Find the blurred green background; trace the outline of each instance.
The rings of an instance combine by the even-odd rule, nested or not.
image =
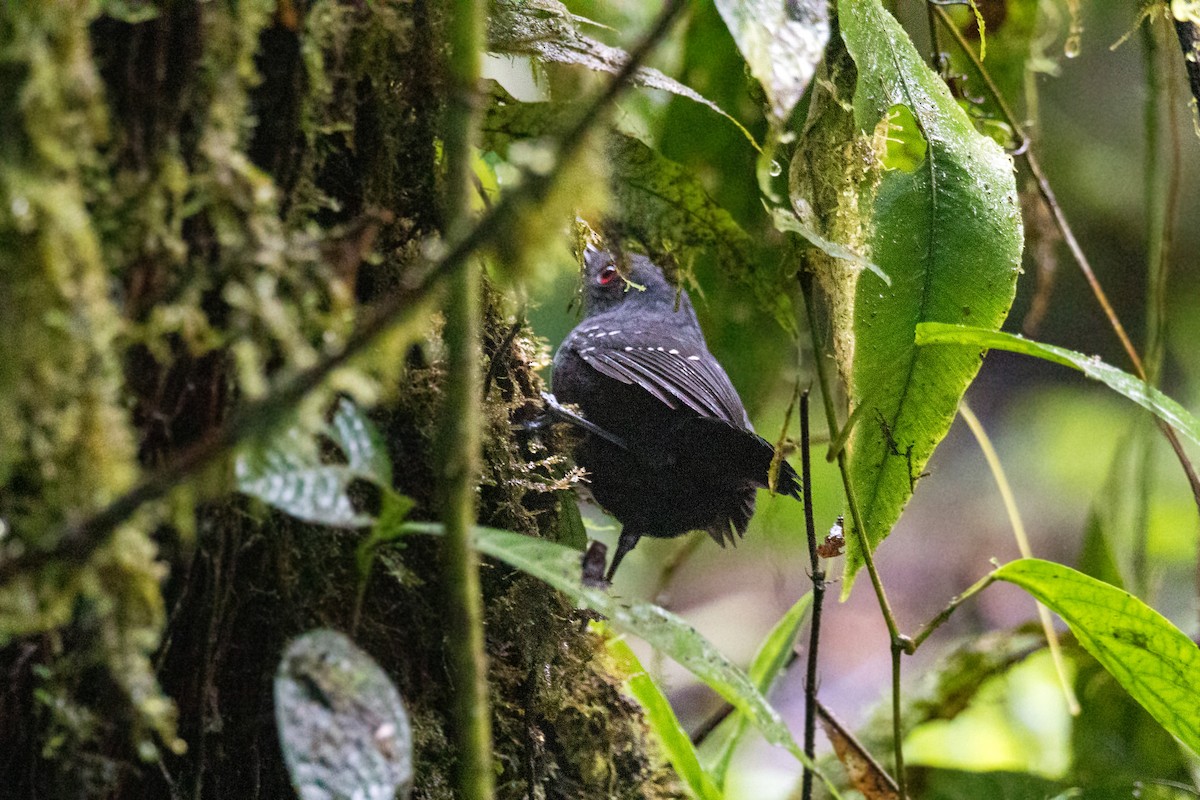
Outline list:
[[[1093,509],[1113,509],[1113,548],[1127,575],[1137,537],[1146,530],[1148,581],[1141,595],[1186,631],[1196,632],[1196,518],[1190,492],[1170,449],[1133,405],[1065,368],[998,351],[989,355],[967,398],[994,439],[1038,556],[1076,566]],[[1146,71],[1137,4],[1085,3],[1081,52],[1073,59],[1062,56],[1068,22],[1064,5],[1049,3],[1042,21],[1047,71],[1036,75],[1036,149],[1059,200],[1112,303],[1139,348],[1146,342],[1147,246],[1144,184]],[[662,571],[686,542],[645,540],[621,569],[617,591],[653,597],[684,616],[735,660],[745,664],[772,623],[809,587],[801,505],[762,493],[750,531],[736,551],[722,551],[705,538],[665,583]],[[959,420],[939,449],[909,508],[876,557],[902,628],[911,633],[998,562],[1018,555],[994,481],[969,431]],[[1058,777],[1066,767],[1070,721],[1047,658],[1036,657],[981,694],[969,716],[914,732],[907,747],[914,763],[971,764]],[[750,293],[701,258],[694,267],[704,297],[692,293],[712,350],[728,371],[760,433],[775,440],[794,387],[814,384],[811,350],[758,310]],[[755,181],[755,154],[736,127],[701,105],[645,89],[627,97],[618,110],[622,126],[644,131],[662,152],[700,175],[711,193],[763,246],[763,258],[778,258],[780,239],[770,228]],[[1168,345],[1161,386],[1189,409],[1200,409],[1200,274],[1194,254],[1200,249],[1200,149],[1175,41],[1164,39],[1170,70],[1178,154],[1179,213],[1169,276]],[[821,653],[821,697],[845,721],[858,725],[886,698],[889,684],[888,638],[869,585],[862,580],[847,603],[838,604],[836,583],[827,604]],[[655,65],[713,100],[762,138],[761,98],[713,5],[699,2]],[[1130,365],[1074,263],[1061,245],[1047,313],[1033,338],[1089,353],[1127,370]],[[1033,601],[1012,587],[994,586],[964,608],[904,667],[911,686],[963,637],[1034,619]],[[535,330],[555,347],[578,319],[568,306],[576,288],[575,265],[568,262],[530,289],[528,315]],[[731,797],[786,797],[796,773],[792,760],[761,745],[743,748],[731,777]],[[610,27],[589,32],[614,44],[630,44],[621,31],[641,31],[656,7],[636,1],[575,0],[570,10]],[[719,706],[719,699],[681,670],[643,650],[640,655],[659,672],[686,726],[695,727]],[[813,491],[819,536],[842,511],[841,481],[817,444]],[[1038,288],[1039,265],[1030,256],[1036,232],[1027,220],[1027,261],[1007,330],[1020,331]],[[771,698],[794,726],[802,716],[802,676],[792,673],[777,686]],[[923,3],[902,2],[896,12],[926,52]],[[592,508],[583,509],[596,537],[615,541],[616,525]],[[815,397],[813,427],[824,436],[823,414]],[[1145,449],[1151,471],[1139,473],[1135,461]],[[1174,161],[1171,134],[1161,157]],[[1149,499],[1144,513],[1135,502],[1141,491]],[[983,94],[968,80],[967,94]]]

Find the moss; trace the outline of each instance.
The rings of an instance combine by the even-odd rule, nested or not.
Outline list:
[[[97,4],[60,0],[12,6],[0,21],[0,264],[7,281],[0,309],[9,344],[0,360],[0,519],[8,531],[5,554],[50,544],[66,523],[88,514],[222,424],[233,404],[338,347],[360,307],[408,279],[424,238],[437,229],[440,20],[426,3],[250,0]],[[0,739],[0,783],[14,794],[50,797],[285,797],[291,791],[272,728],[271,679],[287,639],[316,625],[352,629],[358,535],[301,525],[235,499],[205,496],[203,482],[168,508],[146,508],[82,562],[52,561],[0,585],[0,665],[13,680]],[[677,781],[647,740],[641,714],[567,602],[547,587],[497,564],[488,564],[483,579],[501,797],[677,797]],[[417,539],[379,554],[354,638],[391,673],[412,711],[418,768],[416,798],[450,798],[454,754],[449,743],[436,541]],[[513,431],[536,410],[545,345],[503,314],[501,294],[488,287],[481,362],[490,386],[482,404],[485,469],[479,493],[481,521],[534,535],[554,537],[560,491],[575,479],[557,441],[535,442]],[[378,412],[392,450],[397,485],[428,516],[435,478],[430,462],[431,427],[444,376],[436,321],[428,318],[342,371],[306,408],[318,410],[336,387],[388,400]]]
[[[12,534],[7,555],[52,544],[68,524],[90,514],[129,488],[136,474],[135,436],[124,406],[118,340],[123,320],[113,297],[103,246],[86,202],[109,128],[99,76],[91,59],[87,3],[16,4],[0,23],[0,52],[10,81],[0,102],[5,134],[0,155],[0,269],[7,278],[0,314],[8,345],[0,369],[0,515]],[[124,704],[128,739],[147,756],[153,753],[151,730],[174,746],[172,707],[159,690],[149,660],[159,641],[164,616],[154,547],[142,526],[126,525],[85,565],[51,564],[34,568],[0,587],[0,639],[71,625],[89,630],[89,637],[42,673],[39,701],[47,708],[45,742],[92,742],[103,730],[102,718],[86,713],[72,689],[86,670],[101,667]]]

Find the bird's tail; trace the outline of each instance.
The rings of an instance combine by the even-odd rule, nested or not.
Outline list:
[[[802,483],[800,477],[795,470],[786,460],[780,459],[774,487],[773,488],[776,493],[783,494],[799,500],[802,496]]]

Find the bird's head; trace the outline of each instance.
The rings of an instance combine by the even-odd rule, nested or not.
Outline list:
[[[676,303],[677,289],[664,276],[660,268],[644,256],[630,253],[616,254],[590,247],[585,251],[583,277],[583,308],[585,316],[593,316],[624,305],[649,306],[663,305],[673,309]],[[685,291],[679,298],[681,306],[691,307]]]

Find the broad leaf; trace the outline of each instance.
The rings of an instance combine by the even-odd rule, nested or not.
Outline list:
[[[979,348],[1006,350],[1036,357],[1076,369],[1093,379],[1101,382],[1128,399],[1148,410],[1196,444],[1200,444],[1200,420],[1178,403],[1141,379],[1105,363],[1095,356],[1088,356],[1071,350],[1026,339],[1017,335],[965,326],[929,323],[917,326],[915,342],[919,345],[955,344],[970,347],[969,357],[974,359]]]
[[[845,85],[854,73],[853,138],[840,146],[852,163],[836,179],[844,187],[833,196],[814,196],[816,217],[832,229],[829,237],[858,251],[864,245],[871,260],[891,279],[890,287],[875,274],[837,261],[827,268],[821,284],[832,297],[835,352],[856,422],[846,445],[851,486],[872,548],[887,536],[910,497],[933,450],[950,428],[960,398],[980,366],[976,354],[922,349],[913,344],[916,325],[924,321],[967,322],[993,329],[1001,325],[1011,304],[1020,267],[1022,232],[1011,159],[991,140],[978,134],[943,82],[926,65],[902,28],[877,0],[841,0],[838,24],[853,67],[834,61],[835,79]],[[848,537],[844,595],[864,560],[857,537]],[[856,167],[858,154],[869,157],[870,168]],[[811,147],[837,143],[810,139]],[[802,191],[792,201],[809,200]]]
[[[577,24],[589,21],[572,13],[558,0],[494,0],[490,5],[488,40],[490,47],[499,52],[532,56],[548,62],[578,65],[594,71],[617,74],[629,57],[625,51],[608,45],[579,32]],[[757,150],[758,145],[743,125],[717,105],[689,87],[655,69],[643,66],[636,69],[630,81],[635,85],[663,90],[706,106],[732,122]]]
[[[235,469],[238,490],[304,521],[339,527],[362,527],[372,524],[373,518],[355,509],[348,492],[351,482],[361,479],[389,489],[391,484],[391,465],[381,438],[372,424],[352,402],[342,399],[325,433],[341,452],[346,462],[330,462],[323,458],[318,441],[310,433],[299,428],[292,428],[260,448],[248,448],[238,456]]]
[[[1080,643],[1163,727],[1196,753],[1200,753],[1200,648],[1185,634],[1133,595],[1059,564],[1035,559],[1022,559],[1005,565],[993,573],[995,578],[1018,585],[1063,618]]]
[[[413,780],[412,733],[406,709],[397,689],[381,668],[342,633],[318,628],[291,641],[283,655],[274,682],[275,715],[281,747],[292,783],[301,800],[389,800],[408,796]]]
[[[392,465],[381,435],[375,426],[357,406],[348,399],[341,398],[328,429],[328,435],[341,450],[347,459],[347,466],[358,476],[384,487],[392,486]]]
[[[629,674],[626,684],[629,691],[642,706],[650,729],[658,738],[668,759],[693,796],[702,800],[720,800],[723,796],[713,778],[702,768],[692,741],[682,726],[667,699],[643,667],[630,647],[623,639],[610,635],[607,640],[607,649],[622,670]],[[592,623],[599,626],[603,633],[603,623]]]
[[[811,81],[830,34],[827,0],[794,0],[790,2],[775,0],[716,0],[716,6],[747,63],[751,73],[761,84],[767,96],[772,119],[776,125],[785,123]]]

